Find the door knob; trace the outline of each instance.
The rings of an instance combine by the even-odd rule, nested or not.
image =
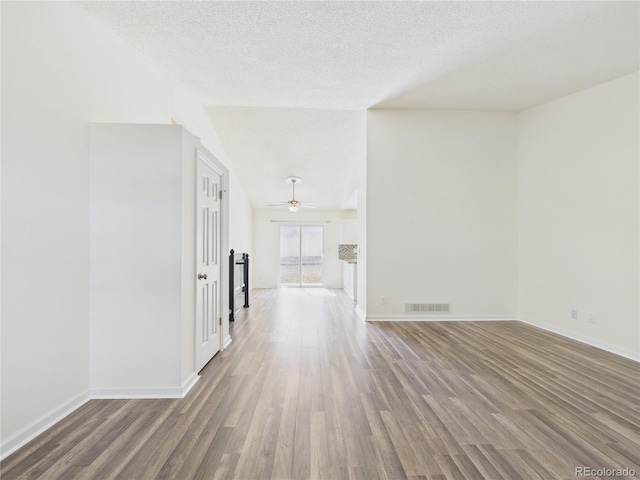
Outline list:
[[[202,279],[206,280],[208,278],[207,275],[208,274],[198,274],[198,279],[200,280],[204,280]]]

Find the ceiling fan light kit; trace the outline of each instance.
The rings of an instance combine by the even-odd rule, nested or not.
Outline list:
[[[285,179],[286,183],[292,185],[292,199],[288,201],[284,202],[280,202],[276,204],[271,204],[267,206],[286,206],[290,211],[294,213],[298,211],[300,207],[307,208],[315,208],[315,204],[310,202],[301,202],[295,199],[295,186],[302,183],[302,178],[294,176],[290,176]]]

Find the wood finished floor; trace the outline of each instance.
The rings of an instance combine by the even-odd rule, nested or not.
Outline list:
[[[241,312],[231,330],[233,344],[215,357],[201,373],[202,378],[184,400],[92,400],[1,463],[1,479],[267,479],[488,479],[495,480],[576,478],[575,467],[633,468],[640,475],[640,407],[639,364],[517,322],[362,323],[354,316],[352,303],[339,289],[254,290],[251,308]]]

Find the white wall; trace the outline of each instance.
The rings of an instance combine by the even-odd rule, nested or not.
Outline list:
[[[354,154],[354,158],[357,192],[357,203],[358,207],[357,216],[358,258],[358,262],[356,270],[357,286],[356,296],[357,300],[356,311],[361,318],[366,319],[367,307],[367,212],[367,130],[365,121],[365,125],[361,130]]]
[[[204,110],[184,89],[175,85],[150,62],[123,44],[117,36],[99,26],[66,2],[2,2],[2,260],[2,362],[1,435],[3,456],[34,433],[88,398],[90,370],[89,326],[89,122],[169,123],[173,117],[202,139],[205,146],[228,167],[230,161],[219,144]],[[231,230],[251,231],[251,210],[242,191],[235,189],[229,202],[237,205]]]
[[[638,265],[639,233],[638,183],[639,167],[639,74],[635,73],[523,112],[520,116],[520,185],[519,314],[523,319],[635,358],[640,358],[639,271]],[[571,310],[577,310],[578,319],[571,319]]]
[[[91,321],[90,386],[108,394],[115,390],[179,387],[181,378],[181,340],[182,198],[182,127],[171,125],[144,125],[94,124],[91,128],[91,222],[90,236],[91,273],[90,277]]]
[[[478,112],[373,110],[368,112],[367,135],[367,258],[367,318],[402,318],[405,302],[451,302],[453,317],[515,318],[517,297],[517,116],[511,113]],[[386,304],[381,303],[381,297],[386,297]]]
[[[340,244],[358,244],[358,239],[357,218],[351,219],[344,219],[340,221]],[[357,217],[357,212],[356,210],[352,210],[354,217]]]
[[[246,196],[237,176],[231,176],[230,190],[233,194],[231,199],[230,210],[230,217],[233,221],[230,231],[230,247],[239,252],[252,253],[253,245],[253,209]],[[241,192],[240,196],[237,192]]]
[[[343,262],[338,259],[338,246],[340,242],[340,219],[355,218],[355,211],[337,211],[309,210],[301,209],[296,213],[289,212],[286,208],[274,208],[269,210],[263,209],[255,210],[253,228],[253,254],[250,258],[251,275],[253,288],[274,288],[278,286],[279,262],[279,227],[285,225],[294,225],[302,220],[302,225],[318,225],[324,227],[323,250],[324,259],[323,284],[325,288],[343,288]],[[275,223],[271,220],[278,220],[286,223]]]
[[[253,210],[246,196],[244,189],[236,175],[232,160],[228,156],[214,129],[209,116],[200,103],[198,103],[188,90],[178,84],[173,87],[172,103],[173,101],[172,115],[175,120],[186,127],[189,132],[197,136],[204,147],[217,157],[230,171],[229,187],[230,229],[230,247],[237,251],[251,253],[252,249],[252,232]]]
[[[4,3],[2,19],[2,118],[2,169],[3,223],[2,240],[2,436],[3,452],[24,429],[62,407],[86,397],[89,385],[89,203],[88,122],[92,114],[92,99],[99,108],[119,110],[123,116],[151,122],[160,120],[162,111],[169,107],[169,83],[156,80],[157,72],[131,54],[100,48],[103,42],[95,37],[82,17],[63,4]],[[101,50],[100,62],[93,62],[94,49]],[[101,70],[100,63],[112,73]]]

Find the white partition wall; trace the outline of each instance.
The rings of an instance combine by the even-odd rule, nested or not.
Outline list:
[[[450,303],[452,312],[446,318],[475,319],[515,318],[517,309],[517,118],[515,113],[414,110],[372,110],[367,113],[366,271],[367,319],[403,319],[420,317],[415,314],[405,315],[405,303]]]
[[[528,110],[520,114],[520,179],[519,315],[524,320],[636,359],[640,359],[639,212],[640,74],[635,73]]]
[[[195,233],[195,184],[194,167],[196,160],[197,142],[178,125],[140,125],[94,124],[91,128],[91,386],[93,397],[127,397],[182,396],[195,380],[194,362]],[[221,311],[226,312],[226,300]],[[226,288],[221,297],[226,299]]]
[[[125,389],[169,388],[178,386],[180,380],[181,230],[181,171],[182,167],[181,128],[176,126],[93,124],[91,131],[91,387],[105,394],[124,393]]]

